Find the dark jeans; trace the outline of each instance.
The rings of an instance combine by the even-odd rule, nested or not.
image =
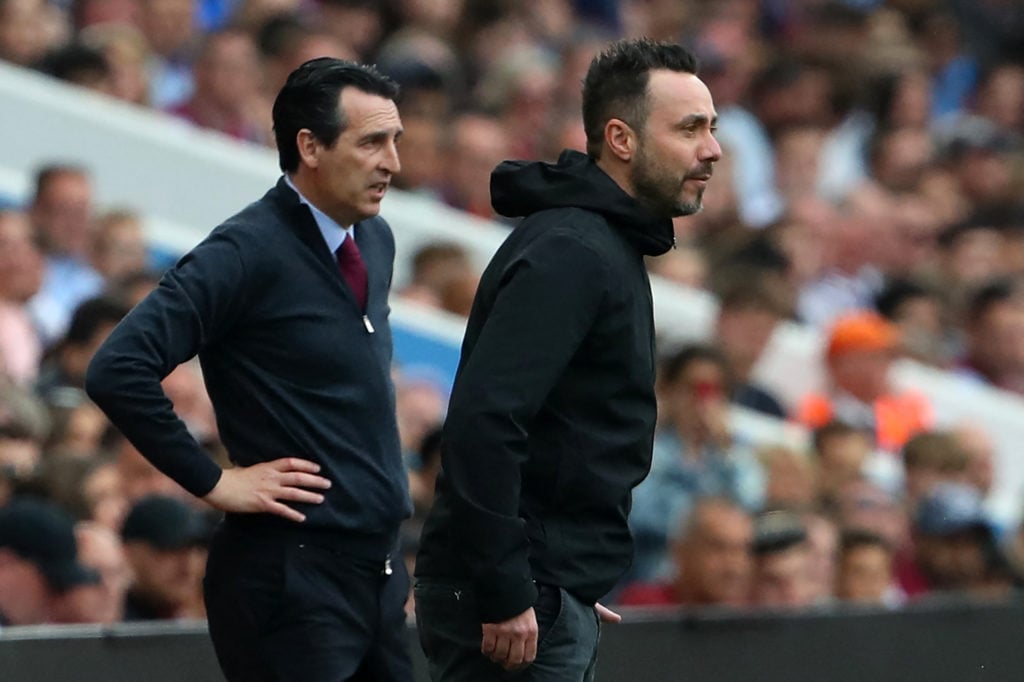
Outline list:
[[[534,607],[539,628],[537,658],[529,667],[516,671],[506,671],[481,653],[482,630],[475,595],[472,589],[451,582],[421,578],[416,583],[414,590],[420,643],[428,660],[430,676],[433,682],[485,682],[491,680],[514,680],[518,682],[591,682],[594,678],[600,627],[595,608],[578,600],[562,588],[539,584],[539,597]]]
[[[222,525],[211,544],[204,587],[210,633],[221,668],[229,682],[339,682],[348,681],[413,682],[412,669],[406,646],[404,604],[408,596],[408,577],[400,557],[392,564],[393,574],[385,575],[383,560],[357,556],[347,549],[341,538],[313,533],[256,533],[249,529],[243,532]]]

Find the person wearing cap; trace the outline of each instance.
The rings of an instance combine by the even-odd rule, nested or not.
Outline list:
[[[755,519],[752,547],[754,563],[750,602],[754,606],[773,609],[786,609],[807,607],[813,603],[815,596],[810,574],[810,549],[806,526],[798,514],[788,511],[769,511]]]
[[[958,591],[983,596],[1002,596],[1020,578],[1015,575],[1007,557],[1001,551],[992,525],[985,513],[980,493],[968,484],[956,482],[946,482],[936,485],[920,503],[914,515],[913,528],[914,558],[921,582],[903,585],[910,596],[918,596],[924,592]],[[907,576],[900,576],[905,581]]]
[[[125,596],[124,617],[125,621],[172,619],[196,614],[188,612],[201,588],[202,572],[196,570],[207,534],[205,525],[197,512],[178,499],[154,495],[143,498],[132,507],[124,521],[121,536],[134,579]]]
[[[914,435],[928,428],[933,421],[932,410],[926,398],[918,393],[893,391],[888,379],[888,373],[901,341],[895,326],[874,312],[858,311],[839,318],[830,330],[826,350],[826,365],[829,387],[826,393],[812,393],[804,398],[797,410],[797,421],[814,430],[836,419],[873,434],[876,448],[895,454]]]
[[[17,498],[0,508],[0,625],[33,625],[63,620],[63,598],[80,586],[98,584],[100,575],[79,563],[73,520],[59,508],[46,501],[27,498]]]

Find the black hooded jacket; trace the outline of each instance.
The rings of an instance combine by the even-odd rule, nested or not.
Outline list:
[[[482,622],[500,622],[527,610],[537,598],[534,581],[563,587],[588,604],[604,596],[631,564],[632,542],[627,522],[632,490],[649,471],[656,414],[654,329],[651,291],[642,256],[663,254],[674,244],[671,220],[656,218],[583,154],[566,151],[556,164],[505,161],[493,172],[491,183],[493,205],[501,215],[524,218],[497,252],[482,278],[469,320],[443,435],[443,470],[434,507],[426,523],[417,564],[417,576],[458,581],[476,588]]]

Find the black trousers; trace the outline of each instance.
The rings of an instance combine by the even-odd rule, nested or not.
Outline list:
[[[211,544],[204,587],[210,633],[222,671],[229,682],[412,682],[413,676],[407,645],[404,605],[408,596],[409,580],[400,556],[390,563],[391,572],[388,576],[379,540],[301,529],[260,528],[258,524],[232,523],[230,519],[220,526]]]

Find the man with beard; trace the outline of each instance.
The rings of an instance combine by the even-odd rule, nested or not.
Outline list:
[[[503,162],[492,174],[492,203],[502,216],[523,217],[485,271],[472,309],[444,432],[443,467],[434,508],[424,528],[415,591],[420,636],[434,681],[507,679],[509,671],[520,670],[515,679],[581,681],[593,678],[600,619],[617,620],[617,616],[597,604],[632,562],[632,541],[627,523],[631,490],[649,471],[656,414],[654,337],[651,292],[642,257],[665,253],[674,243],[672,218],[700,211],[702,194],[722,151],[714,137],[716,114],[708,88],[697,78],[695,58],[681,46],[638,40],[617,42],[593,60],[583,86],[583,114],[589,153],[564,152],[557,163]]]

